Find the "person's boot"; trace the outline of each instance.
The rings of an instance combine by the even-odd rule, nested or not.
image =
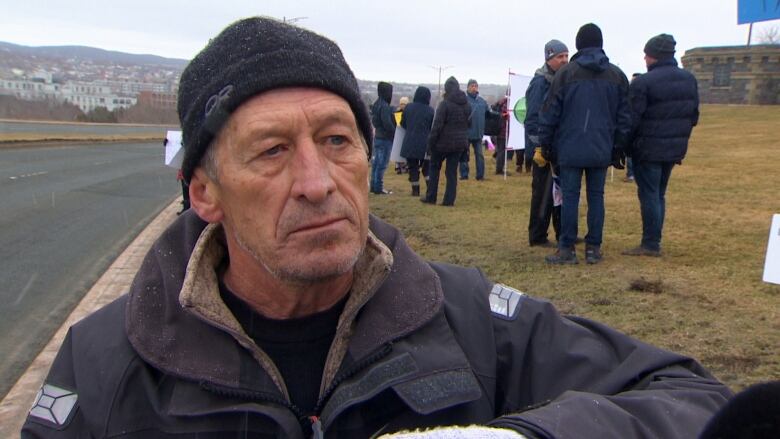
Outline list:
[[[647,248],[640,245],[640,246],[626,250],[621,253],[622,255],[635,256],[640,256],[661,257],[661,250],[652,250]]]
[[[413,185],[411,195],[414,196],[420,196],[420,189],[419,185]]]
[[[585,255],[586,263],[589,264],[596,264],[602,261],[602,255],[600,250],[600,246],[590,245],[586,245]]]
[[[558,249],[554,254],[546,256],[545,260],[548,264],[561,265],[571,265],[578,264],[578,260],[574,249]]]

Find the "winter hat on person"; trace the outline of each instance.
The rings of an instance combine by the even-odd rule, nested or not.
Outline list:
[[[576,36],[576,49],[580,50],[588,48],[603,48],[603,38],[601,30],[598,26],[592,23],[589,23],[582,26],[579,30]]]
[[[472,85],[473,84],[478,85],[478,84],[477,80],[473,79],[469,79],[467,83],[467,87]]]
[[[177,108],[182,130],[183,144],[185,151],[182,167],[183,178],[188,182],[209,145],[226,122],[233,111],[250,98],[268,90],[285,87],[315,87],[335,93],[347,101],[370,151],[372,144],[372,127],[368,110],[361,97],[356,78],[336,44],[325,37],[305,29],[267,17],[251,17],[234,22],[208,43],[204,49],[193,58],[182,73],[179,85]]]
[[[672,35],[666,34],[659,34],[649,39],[644,48],[644,53],[649,56],[656,59],[662,59],[674,56],[676,43]]]
[[[552,39],[546,43],[544,47],[545,61],[549,60],[554,57],[562,53],[568,52],[567,46],[562,42],[556,39]]]

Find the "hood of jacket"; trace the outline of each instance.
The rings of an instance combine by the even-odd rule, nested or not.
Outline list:
[[[377,86],[378,97],[382,100],[389,104],[391,103],[392,98],[393,88],[392,84],[385,82],[379,82]]]
[[[445,92],[444,99],[459,105],[467,104],[467,98],[465,93],[460,88],[457,79],[451,76],[446,80],[445,85]]]
[[[126,332],[130,342],[141,357],[160,371],[197,382],[254,389],[277,389],[280,396],[287,396],[283,380],[267,356],[242,329],[219,296],[217,271],[227,254],[221,225],[204,223],[194,212],[189,211],[180,217],[160,236],[146,256],[131,286],[126,311]],[[437,275],[426,263],[409,248],[397,230],[371,216],[369,237],[366,246],[355,267],[355,277],[345,309],[342,314],[323,376],[323,389],[330,384],[346,355],[352,360],[359,361],[383,345],[411,333],[431,320],[442,306],[443,294]],[[253,361],[262,367],[246,367]]]
[[[535,71],[535,76],[544,76],[545,80],[549,83],[551,84],[554,78],[554,75],[556,73],[552,71],[547,63],[545,62],[542,66]]]
[[[609,65],[609,59],[602,48],[588,48],[580,50],[572,57],[571,61],[575,62],[584,68],[592,71],[599,72],[606,70]]]
[[[419,103],[427,105],[430,105],[431,95],[431,91],[428,87],[419,86],[416,90],[414,95],[413,102],[415,103]]]

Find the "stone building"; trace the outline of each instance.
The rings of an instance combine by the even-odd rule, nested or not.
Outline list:
[[[780,45],[753,45],[742,46],[704,47],[687,50],[681,60],[684,68],[694,74],[698,82],[701,103],[771,105],[780,105]]]

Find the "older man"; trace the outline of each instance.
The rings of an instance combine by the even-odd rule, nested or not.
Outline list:
[[[532,193],[528,231],[530,246],[553,246],[548,237],[548,230],[552,218],[556,241],[560,235],[560,207],[554,207],[552,197],[553,175],[552,164],[547,162],[541,155],[538,132],[539,112],[546,98],[555,73],[562,67],[568,63],[569,53],[567,46],[559,40],[553,39],[546,43],[544,49],[545,63],[538,69],[530,82],[525,94],[527,111],[524,122],[526,151],[535,151],[536,159],[533,163],[532,178]]]
[[[397,230],[368,213],[368,153],[371,147],[371,122],[354,77],[336,44],[319,35],[272,19],[250,18],[231,24],[192,60],[180,79],[179,109],[185,144],[184,176],[189,180],[192,207],[164,232],[147,256],[128,294],[72,327],[24,427],[23,437],[286,437],[366,437],[408,429],[441,427],[414,435],[434,437],[457,425],[471,425],[458,433],[467,437],[693,437],[731,393],[693,360],[646,345],[590,320],[562,316],[548,303],[487,280],[480,271],[424,261],[411,250]]]

